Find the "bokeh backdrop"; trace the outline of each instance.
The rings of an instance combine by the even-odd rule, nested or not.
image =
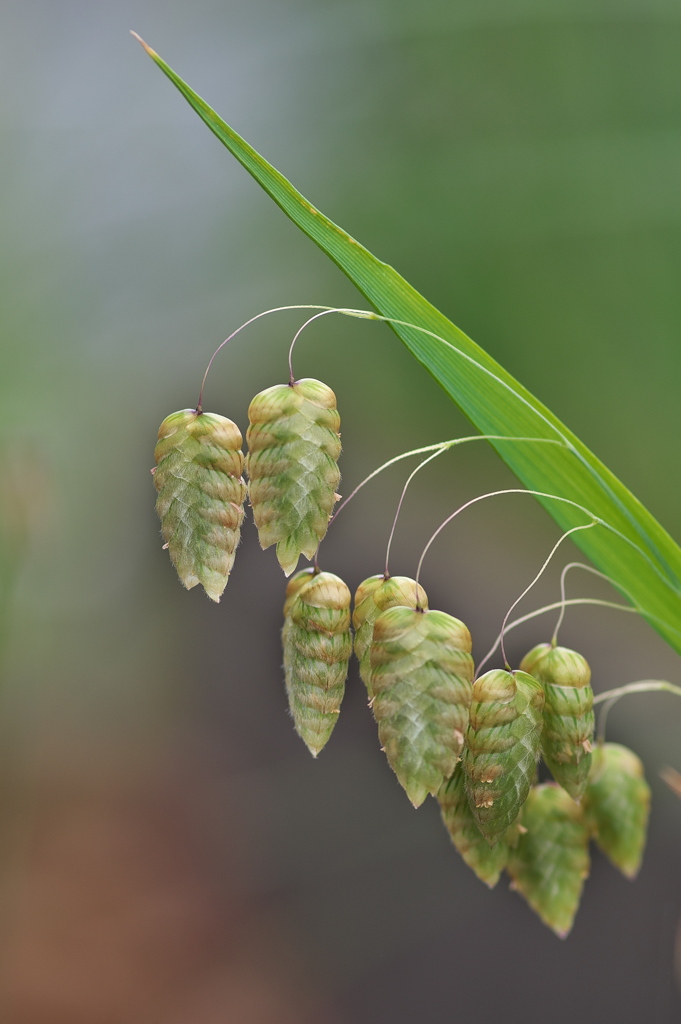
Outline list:
[[[206,361],[225,334],[262,309],[291,303],[359,304],[347,280],[282,215],[211,135],[127,32],[134,28],[201,94],[323,210],[404,275],[563,418],[679,538],[679,388],[681,377],[681,7],[677,0],[122,0],[4,0],[0,13],[0,338],[0,505],[2,509],[2,696],[0,706],[0,1016],[9,1024],[348,1024],[477,1021],[667,1023],[680,1019],[673,951],[681,908],[681,803],[658,778],[665,764],[681,769],[681,702],[663,694],[629,698],[610,715],[609,736],[641,754],[654,792],[649,846],[639,880],[627,883],[597,852],[573,934],[560,943],[504,884],[489,893],[462,864],[442,828],[434,800],[415,813],[386,765],[354,666],[337,731],[318,762],[309,758],[286,713],[278,635],[285,579],[249,524],[221,605],[181,588],[161,546],[150,473],[157,424],[171,411],[194,404]],[[304,334],[297,348],[296,374],[319,377],[336,389],[343,422],[343,493],[379,463],[402,450],[471,432],[463,418],[384,325],[327,317]],[[538,570],[559,531],[531,499],[508,497],[480,505],[442,534],[423,571],[432,604],[466,620],[481,656],[496,635],[506,609]],[[430,531],[461,501],[514,480],[492,452],[478,445],[448,453],[423,472],[407,501],[394,546],[392,571],[411,574]],[[680,680],[679,659],[648,626],[616,611],[570,609],[561,640],[588,656],[597,691],[646,676]],[[245,425],[248,402],[258,390],[286,379],[286,347],[303,314],[266,317],[222,352],[209,378],[205,406]],[[323,564],[355,585],[382,568],[387,531],[406,472],[403,464],[366,489],[334,525],[324,546]],[[576,553],[567,546],[523,609],[557,599],[559,568]],[[511,635],[513,657],[550,635],[553,622],[543,618]],[[613,596],[608,586],[575,570],[568,596]]]

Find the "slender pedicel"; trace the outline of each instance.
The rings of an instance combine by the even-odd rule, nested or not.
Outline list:
[[[594,697],[594,705],[603,703],[604,705],[599,717],[599,725],[597,739],[599,745],[605,741],[605,732],[608,715],[611,709],[622,697],[632,694],[660,691],[668,692],[681,697],[681,687],[662,680],[641,680],[599,694]]]
[[[505,634],[517,627],[541,615],[565,606],[594,605],[631,613],[640,614],[635,607],[622,605],[602,599],[592,598],[575,598],[562,601],[558,601],[542,607],[516,619],[506,625]],[[501,632],[497,637],[492,647],[478,665],[478,673],[494,654],[500,645],[501,637]]]

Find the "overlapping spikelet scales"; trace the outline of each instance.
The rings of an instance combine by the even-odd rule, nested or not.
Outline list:
[[[187,409],[172,414],[162,421],[155,450],[156,468],[153,481],[158,492],[156,508],[171,559],[184,586],[189,589],[201,583],[209,597],[218,602],[226,586],[233,564],[244,514],[243,505],[247,489],[242,478],[244,459],[241,449],[242,437],[238,428],[230,419],[214,414]]]
[[[428,600],[424,589],[413,580],[402,576],[388,577],[377,575],[367,579],[360,584],[355,595],[353,618],[353,626],[355,631],[354,650],[359,661],[360,675],[367,689],[369,697],[373,696],[370,679],[370,650],[375,621],[380,613],[390,608],[399,606],[428,608]]]
[[[337,464],[341,449],[339,430],[340,420],[333,391],[324,384],[314,379],[302,379],[291,385],[276,385],[258,394],[251,402],[248,413],[250,424],[247,432],[248,454],[246,460],[249,495],[262,549],[275,545],[278,559],[287,576],[294,571],[301,553],[311,559],[326,532],[335,501],[340,475]]]
[[[561,788],[552,782],[532,788],[522,811],[522,824],[525,831],[521,834],[515,847],[509,851],[507,869],[513,880],[512,887],[521,893],[538,916],[561,938],[565,938],[571,929],[579,903],[584,881],[589,874],[588,831],[581,807]]]
[[[352,647],[350,627],[350,591],[340,578],[330,573],[306,569],[296,574],[288,583],[284,608],[285,619],[282,635],[287,696],[296,731],[315,757],[326,744],[338,719]]]
[[[429,793],[436,795],[445,780],[451,777],[461,752],[471,696],[473,669],[470,632],[462,622],[441,611],[419,611],[406,607],[394,607],[381,613],[375,621],[370,659],[374,714],[378,723],[380,740],[389,762],[414,806],[418,807]]]
[[[584,658],[576,652],[563,647],[541,644],[530,650],[521,663],[521,668],[538,678],[545,689],[544,726],[542,741],[543,756],[555,780],[576,800],[580,800],[585,790],[592,762],[592,743],[594,730],[593,693],[590,685],[591,675],[590,667]]]
[[[583,803],[586,821],[597,844],[614,865],[628,878],[634,879],[641,865],[645,845],[650,804],[650,788],[645,780],[643,765],[637,755],[627,748],[618,744],[608,743],[595,748],[591,771]]]
[[[464,861],[489,888],[494,888],[506,864],[508,856],[508,847],[504,842],[500,842],[491,847],[480,831],[471,809],[465,788],[465,776],[461,762],[457,766],[451,779],[444,783],[437,796],[441,811],[442,819],[453,843]]]
[[[472,812],[485,839],[492,845],[498,842],[516,819],[533,781],[540,748],[544,697],[542,687],[532,676],[520,671],[513,673],[503,670],[492,670],[477,679],[474,684],[463,762],[466,778],[466,787]]]

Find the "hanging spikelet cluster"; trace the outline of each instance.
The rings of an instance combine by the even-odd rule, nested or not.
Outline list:
[[[493,670],[475,680],[463,763],[466,777],[466,787],[473,814],[480,830],[491,846],[497,843],[517,817],[533,782],[540,749],[544,695],[541,684],[527,673]]]
[[[412,579],[402,576],[388,577],[378,575],[369,578],[360,584],[355,594],[353,617],[353,626],[355,630],[354,650],[359,662],[360,676],[366,687],[369,697],[373,696],[370,679],[370,654],[375,622],[380,613],[393,607],[402,606],[414,608],[428,609],[428,600],[424,589]]]
[[[162,533],[172,561],[184,586],[189,589],[201,583],[210,598],[218,602],[231,572],[240,535],[246,489],[242,476],[244,458],[241,451],[242,437],[238,427],[225,417],[188,409],[169,415],[160,426],[155,451],[156,468],[153,481],[158,492],[156,508],[161,521]]]
[[[403,607],[393,607],[381,613],[375,620],[370,660],[370,684],[373,695],[373,712],[379,727],[379,737],[389,762],[412,803],[418,807],[429,793],[435,796],[444,781],[451,777],[462,750],[472,690],[473,668],[470,633],[463,623],[444,612]]]
[[[545,695],[542,747],[544,759],[554,778],[576,800],[580,800],[586,787],[592,760],[592,742],[594,729],[593,698],[590,667],[581,655],[569,649],[548,644],[541,644],[532,649],[521,662],[521,669],[534,675],[543,684]]]
[[[570,931],[580,899],[584,881],[589,874],[588,831],[581,808],[566,791],[555,784],[550,783],[533,787],[523,807],[522,818],[523,831],[515,847],[510,850],[507,867],[515,889],[521,893],[535,912],[559,937],[564,938]]]
[[[481,832],[470,805],[466,789],[464,768],[459,764],[450,780],[444,784],[438,794],[438,798],[443,822],[454,845],[467,865],[474,871],[478,878],[491,888],[496,885],[508,859],[508,847],[503,841],[491,846]]]
[[[292,577],[287,587],[282,636],[287,695],[296,730],[315,758],[326,744],[337,722],[344,691],[352,645],[350,629],[350,591],[340,578],[330,573],[304,570]]]
[[[276,544],[277,559],[287,576],[296,568],[300,553],[311,559],[325,534],[337,495],[340,474],[337,464],[341,449],[339,430],[340,420],[333,391],[321,382],[313,379],[304,379],[289,385],[276,385],[258,394],[249,405],[248,451],[246,466],[249,482],[249,495],[262,549]]]
[[[640,867],[645,846],[650,803],[650,788],[645,780],[642,762],[631,750],[618,744],[608,743],[596,748],[584,801],[586,822],[596,843],[615,866],[628,878],[634,879]]]
[[[589,867],[589,839],[593,839],[617,868],[632,879],[641,865],[651,796],[638,756],[618,744],[602,744],[592,750],[594,722],[590,667],[580,654],[554,644],[538,644],[524,657],[518,670],[494,669],[475,679],[471,636],[466,624],[443,611],[429,609],[426,592],[413,578],[389,575],[369,576],[357,588],[352,616],[355,652],[386,757],[413,806],[419,807],[430,794],[438,799],[444,825],[464,861],[487,886],[494,887],[504,871],[541,920],[562,938],[570,932]],[[250,402],[246,460],[238,427],[226,417],[189,409],[169,415],[161,425],[155,450],[157,503],[165,545],[182,582],[188,589],[202,583],[209,597],[218,602],[228,580],[239,540],[247,486],[262,549],[276,544],[277,557],[287,577],[295,570],[301,553],[316,564],[294,574],[287,584],[282,635],[286,691],[295,729],[315,758],[325,746],[338,720],[352,651],[350,590],[337,575],[319,570],[315,556],[338,498],[339,419],[334,392],[318,380],[306,379],[265,389]],[[537,761],[542,755],[556,782],[537,785]]]

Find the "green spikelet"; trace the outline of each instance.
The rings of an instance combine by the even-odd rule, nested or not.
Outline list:
[[[491,847],[480,831],[470,807],[465,788],[465,775],[460,763],[450,780],[443,785],[437,796],[440,807],[443,822],[449,833],[452,842],[465,862],[488,887],[492,888],[496,885],[508,859],[508,848],[503,841]]]
[[[542,742],[543,756],[555,780],[576,800],[580,800],[585,790],[592,762],[592,744],[594,728],[593,693],[590,685],[591,673],[589,665],[581,655],[566,648],[542,644],[529,651],[521,663],[521,669],[532,674],[543,684],[545,692],[544,727]]]
[[[225,589],[233,564],[244,514],[243,505],[247,489],[242,478],[244,459],[241,449],[242,437],[238,428],[230,419],[217,415],[188,409],[171,414],[162,422],[155,451],[156,466],[154,481],[158,494],[155,508],[161,520],[162,532],[172,561],[184,586],[189,589],[201,583],[209,597],[217,602]]]
[[[492,670],[477,679],[474,684],[463,762],[466,776],[466,787],[472,812],[482,833],[490,845],[497,843],[517,817],[531,787],[540,750],[544,695],[541,685],[527,673]]]
[[[286,683],[289,705],[297,732],[315,758],[326,744],[338,719],[352,647],[350,627],[350,591],[340,578],[330,573],[305,569],[294,576],[288,583],[284,608],[285,619],[282,634]]]
[[[522,824],[525,830],[520,836],[516,846],[509,851],[507,869],[513,881],[512,887],[521,893],[543,922],[561,938],[565,938],[571,929],[579,903],[584,881],[589,874],[588,832],[581,807],[562,789],[552,782],[532,788],[523,809]]]
[[[645,845],[650,804],[650,789],[645,779],[642,762],[631,750],[618,744],[608,743],[595,748],[592,768],[584,800],[585,817],[596,843],[615,866],[628,878],[634,879],[641,865]]]
[[[339,430],[340,420],[333,391],[324,384],[314,379],[303,379],[291,385],[276,385],[258,394],[251,402],[248,413],[250,424],[247,434],[248,452],[246,466],[249,482],[249,495],[262,549],[275,545],[278,559],[286,575],[291,575],[302,552],[310,560],[326,533],[333,507],[338,497],[336,493],[340,478],[337,462],[341,449]]]
[[[418,611],[408,607],[394,607],[381,613],[375,621],[370,657],[374,715],[378,723],[380,740],[389,762],[414,806],[419,807],[429,792],[435,796],[445,780],[452,776],[462,748],[471,696],[473,669],[470,632],[462,622],[441,611]]]
[[[353,626],[355,630],[354,650],[360,664],[360,675],[367,689],[369,697],[373,697],[370,680],[370,650],[375,621],[380,613],[392,607],[403,606],[415,608],[417,604],[423,609],[428,609],[428,600],[424,589],[410,578],[399,576],[385,578],[382,574],[369,578],[360,584],[355,595],[353,618]]]

